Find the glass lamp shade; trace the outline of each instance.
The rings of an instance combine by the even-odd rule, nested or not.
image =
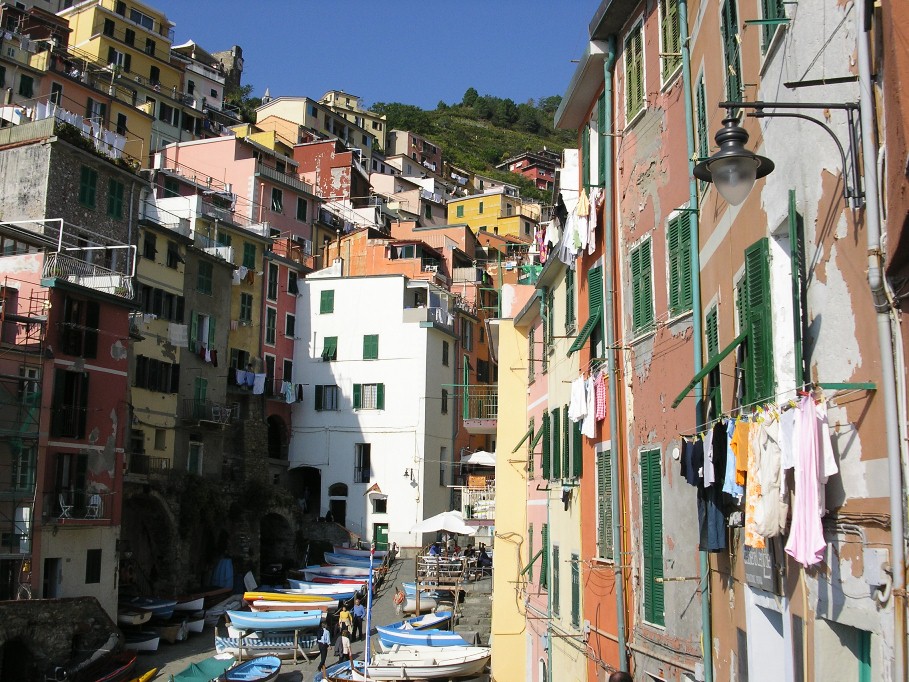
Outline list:
[[[756,180],[759,163],[758,159],[745,156],[729,156],[710,161],[709,168],[713,182],[719,192],[730,205],[737,206],[744,202],[751,190]]]

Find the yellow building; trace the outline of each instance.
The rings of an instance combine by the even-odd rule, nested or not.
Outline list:
[[[475,234],[482,229],[500,235],[509,235],[527,241],[533,239],[540,217],[539,205],[524,201],[515,193],[507,188],[501,187],[484,193],[449,199],[447,206],[447,217],[449,224],[467,224]]]
[[[185,325],[184,295],[184,267],[186,251],[193,241],[173,230],[143,219],[139,226],[137,273],[139,310],[134,313],[131,331],[134,339],[130,361],[132,421],[131,437],[127,454],[127,470],[130,475],[146,475],[173,468],[178,411],[179,371],[182,353],[187,351],[179,344],[179,325]]]
[[[377,145],[381,151],[385,149],[387,129],[386,115],[375,113],[364,108],[360,97],[338,90],[334,90],[325,93],[319,101],[326,105],[334,111],[376,137]]]

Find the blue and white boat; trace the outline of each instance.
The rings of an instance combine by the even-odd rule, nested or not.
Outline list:
[[[334,552],[338,554],[345,554],[368,558],[372,552],[376,560],[381,563],[384,558],[389,552],[386,550],[371,550],[367,548],[354,548],[337,545],[333,545]]]
[[[226,671],[219,679],[228,682],[267,682],[276,678],[281,669],[281,660],[276,656],[261,656],[240,664]]]
[[[474,676],[483,672],[489,662],[490,654],[490,647],[401,647],[395,646],[391,651],[375,655],[368,664],[361,661],[354,661],[353,670],[347,660],[328,668],[325,675],[317,673],[314,678],[314,682],[326,682],[330,680],[415,680],[448,679]]]
[[[448,646],[468,646],[468,642],[462,638],[460,634],[439,628],[451,621],[451,611],[440,612],[412,618],[386,626],[377,626],[378,636],[380,641],[384,647],[391,647],[395,645],[439,647]]]
[[[314,610],[262,611],[253,612],[249,611],[227,611],[226,614],[235,628],[243,630],[290,630],[317,627],[321,621],[324,612],[319,609]]]
[[[151,598],[149,597],[135,597],[128,599],[121,599],[119,603],[125,606],[146,611],[151,611],[153,619],[167,620],[172,616],[174,609],[177,604],[177,600]]]
[[[319,594],[333,597],[342,600],[347,600],[364,591],[366,583],[365,582],[357,584],[343,583],[332,584],[288,579],[289,588],[284,588],[278,591],[293,594]]]
[[[353,578],[367,580],[370,578],[371,574],[368,564],[364,567],[360,567],[332,565],[327,566],[317,565],[313,565],[300,569],[307,581],[313,581],[314,577],[330,578],[339,579],[337,578],[349,579]]]
[[[361,567],[368,570],[370,563],[370,556],[363,557],[354,555],[331,552],[324,552],[324,561],[329,564],[337,566],[342,566]]]

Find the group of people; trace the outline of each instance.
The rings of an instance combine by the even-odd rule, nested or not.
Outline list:
[[[352,642],[363,638],[363,624],[366,614],[366,609],[359,598],[356,598],[352,610],[348,609],[343,603],[339,612],[335,631],[334,650],[339,662],[347,660],[353,665]],[[326,621],[322,626],[318,642],[320,654],[319,669],[324,672],[329,649],[332,644],[332,634]]]

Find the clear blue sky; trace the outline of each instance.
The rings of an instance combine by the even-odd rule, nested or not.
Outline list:
[[[379,101],[395,101],[432,109],[440,101],[458,103],[467,89],[520,102],[552,95],[563,95],[587,42],[587,28],[600,0],[311,0],[144,0],[164,12],[176,25],[175,45],[193,40],[211,53],[241,45],[245,61],[243,83],[254,85],[253,95],[261,96],[267,86],[272,97],[284,95],[319,97],[329,89],[341,89],[361,97],[367,106]]]

